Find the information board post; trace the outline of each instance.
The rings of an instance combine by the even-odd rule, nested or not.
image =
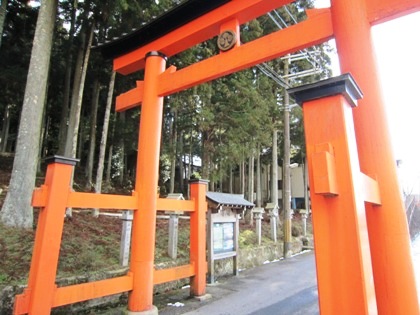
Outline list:
[[[234,212],[226,213],[222,214],[209,211],[207,216],[208,220],[208,237],[207,239],[209,251],[208,256],[208,279],[209,283],[215,283],[215,260],[233,257],[233,274],[238,275],[238,267],[237,260],[239,228],[239,215]]]

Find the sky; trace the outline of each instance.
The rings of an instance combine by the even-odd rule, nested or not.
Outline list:
[[[402,160],[402,164],[399,169],[401,184],[404,192],[420,194],[420,98],[416,95],[420,88],[420,37],[416,35],[420,29],[420,13],[416,13],[374,26],[372,30],[380,79],[382,87],[395,159]],[[320,7],[329,7],[329,0],[317,0],[316,5]]]
[[[379,68],[379,73],[382,84],[395,157],[402,160],[401,172],[404,189],[420,194],[420,99],[417,94],[420,89],[420,38],[415,35],[420,29],[420,13],[416,13],[373,27],[373,34]]]

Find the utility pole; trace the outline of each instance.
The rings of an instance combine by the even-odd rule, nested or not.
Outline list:
[[[284,90],[284,147],[283,168],[282,172],[283,176],[283,194],[282,198],[284,219],[283,229],[284,237],[284,258],[290,257],[291,251],[291,237],[292,239],[291,230],[291,194],[290,171],[290,103],[289,96],[286,90]],[[289,81],[287,76],[289,72],[289,58],[284,59],[284,70],[285,80],[288,85]]]

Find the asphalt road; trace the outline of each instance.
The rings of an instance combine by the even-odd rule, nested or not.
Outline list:
[[[207,285],[207,292],[212,295],[211,299],[201,302],[186,298],[189,290],[185,289],[171,297],[171,303],[158,311],[160,315],[238,315],[296,315],[300,314],[307,315],[319,314],[315,264],[314,254],[310,252],[284,260],[267,264],[253,269],[243,271],[236,277],[225,278],[215,285]]]

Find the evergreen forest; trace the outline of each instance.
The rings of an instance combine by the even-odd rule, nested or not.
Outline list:
[[[97,46],[138,29],[183,2],[179,0],[67,0],[36,1],[0,0],[0,155],[14,157],[13,173],[0,215],[0,220],[6,225],[25,228],[32,227],[33,217],[30,200],[33,189],[45,175],[45,158],[54,155],[80,159],[75,168],[73,185],[75,190],[111,193],[130,193],[134,186],[139,124],[141,106],[122,112],[115,112],[115,97],[134,88],[137,80],[142,80],[143,72],[125,76],[112,71],[112,60],[104,58]],[[208,190],[239,194],[260,206],[279,199],[274,193],[275,185],[261,194],[260,172],[275,174],[271,182],[281,186],[281,180],[273,170],[285,163],[305,164],[305,151],[301,108],[288,98],[286,88],[320,80],[330,76],[329,44],[306,49],[178,93],[165,98],[160,160],[159,189],[162,196],[176,192],[188,197],[188,181],[192,176],[210,180]],[[244,43],[298,23],[306,18],[305,9],[313,6],[313,0],[299,0],[241,26],[241,39]],[[217,54],[216,37],[169,58],[167,65],[174,65],[179,69]]]

